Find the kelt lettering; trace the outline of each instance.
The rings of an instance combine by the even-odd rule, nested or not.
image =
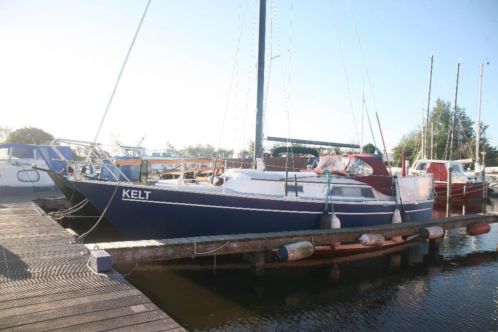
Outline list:
[[[151,191],[142,190],[136,189],[123,189],[122,192],[122,198],[126,199],[143,200],[148,200],[150,196],[151,192]]]

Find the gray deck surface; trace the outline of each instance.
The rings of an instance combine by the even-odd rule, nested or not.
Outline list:
[[[85,250],[83,245],[70,243],[72,236],[53,220],[45,215],[31,202],[21,203],[0,203],[0,330],[39,331],[96,331],[111,330],[134,331],[183,331],[183,328],[155,305],[121,275],[114,271],[104,276],[95,274],[86,266],[89,256],[80,254]]]

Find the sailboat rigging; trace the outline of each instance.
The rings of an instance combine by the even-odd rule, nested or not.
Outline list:
[[[420,159],[416,158],[410,170],[410,174],[415,175],[428,174],[432,174],[434,178],[435,198],[435,206],[445,207],[461,208],[464,204],[478,211],[481,207],[481,202],[487,193],[487,184],[484,178],[473,176],[468,176],[465,172],[461,163],[452,159],[453,155],[453,145],[455,138],[455,132],[457,127],[457,114],[458,108],[457,104],[460,68],[460,61],[457,66],[454,106],[453,110],[450,114],[450,120],[446,144],[444,154],[444,159],[441,160],[424,157]],[[476,146],[476,172],[478,167],[479,135],[479,131],[477,131]],[[422,155],[425,156],[427,152],[427,147],[425,147],[426,136],[422,143]],[[432,81],[432,72],[433,56],[431,56],[430,79]],[[429,99],[430,95],[431,82],[429,83]],[[480,112],[480,95],[479,100],[478,112]],[[482,79],[482,64],[481,66],[481,81]],[[476,127],[479,128],[479,119]]]
[[[338,217],[342,228],[368,226],[392,223],[401,200],[407,220],[429,220],[432,215],[432,179],[428,176],[406,177],[393,181],[381,157],[377,155],[352,154],[346,157],[330,156],[321,159],[317,169],[305,172],[275,172],[246,169],[225,169],[220,181],[204,183],[169,180],[159,180],[154,183],[142,182],[136,183],[90,179],[77,170],[63,181],[73,190],[84,197],[127,239],[170,238],[209,235],[305,230],[323,227],[322,216]],[[266,1],[260,0],[258,63],[257,109],[254,162],[262,156],[264,72]],[[334,223],[324,227],[338,227]]]

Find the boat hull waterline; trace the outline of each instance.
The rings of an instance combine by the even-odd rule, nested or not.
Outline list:
[[[176,238],[198,236],[289,231],[320,229],[320,220],[325,207],[325,201],[282,198],[272,198],[257,196],[225,194],[221,192],[196,191],[174,188],[159,188],[142,185],[118,184],[114,182],[85,181],[69,180],[74,188],[89,200],[101,214],[106,209],[105,218],[128,240],[144,239]],[[387,200],[364,202],[333,201],[334,211],[341,221],[341,228],[369,226],[392,223],[393,214],[396,208],[396,202]],[[432,216],[432,200],[412,202],[404,202],[403,209],[410,221],[430,220]],[[332,209],[329,203],[329,214]]]

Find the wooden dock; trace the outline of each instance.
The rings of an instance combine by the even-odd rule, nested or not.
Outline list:
[[[275,249],[283,245],[299,241],[308,241],[317,246],[325,246],[339,242],[357,242],[360,236],[364,234],[382,234],[386,239],[396,236],[414,236],[419,234],[421,230],[427,227],[436,226],[446,229],[465,227],[472,224],[485,223],[498,223],[498,214],[474,214],[422,221],[354,228],[334,229],[323,229],[287,232],[261,233],[208,236],[193,237],[187,238],[113,242],[86,244],[87,250],[104,250],[112,256],[113,263],[135,263],[219,255],[234,254],[261,254],[259,259],[263,259],[265,251]],[[267,262],[260,262],[259,266]]]
[[[182,327],[155,305],[120,274],[114,271],[101,275],[96,274],[87,267],[89,256],[81,254],[87,251],[83,245],[70,243],[72,236],[53,220],[45,215],[34,203],[0,204],[0,330],[45,331],[63,330],[72,331],[95,331],[108,330],[131,331],[185,331]]]

